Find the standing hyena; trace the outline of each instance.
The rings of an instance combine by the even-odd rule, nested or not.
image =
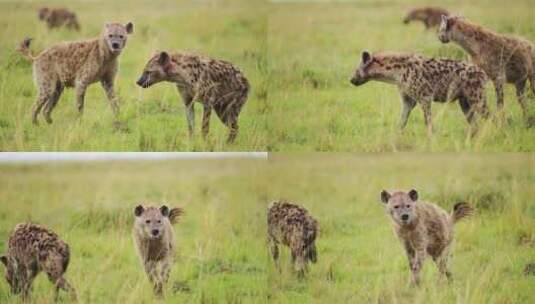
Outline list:
[[[385,190],[381,191],[381,200],[386,206],[387,212],[390,216],[393,223],[395,232],[405,248],[411,272],[411,283],[418,284],[420,280],[420,272],[427,255],[431,256],[438,268],[439,272],[449,280],[452,276],[449,267],[450,252],[453,240],[453,232],[454,224],[463,218],[472,214],[474,210],[471,206],[465,203],[456,203],[451,214],[446,213],[443,209],[436,205],[418,200],[418,195],[417,191],[413,189],[407,193],[402,191],[396,191],[391,193]]]
[[[423,22],[426,28],[427,29],[440,26],[442,14],[448,16],[449,12],[445,9],[433,7],[425,7],[421,8],[411,9],[403,21],[406,25],[407,24],[413,21],[419,21]]]
[[[194,125],[194,100],[202,103],[204,107],[202,126],[203,138],[209,134],[209,123],[212,107],[220,119],[230,130],[227,142],[233,142],[238,134],[238,116],[247,99],[249,88],[249,84],[243,73],[231,63],[206,57],[200,55],[175,53],[170,55],[166,52],[159,52],[150,59],[137,83],[141,87],[145,88],[162,81],[166,81],[175,83],[186,107],[186,114],[190,136],[193,135]]]
[[[318,223],[309,213],[305,208],[285,201],[280,201],[276,202],[272,202],[269,207],[267,220],[268,224],[268,241],[273,258],[279,268],[279,253],[278,244],[282,243],[290,248],[295,271],[297,271],[299,276],[303,276],[307,269],[307,264],[309,261],[315,263],[317,260],[317,253],[315,244],[315,240],[319,229]]]
[[[159,208],[155,207],[146,207],[139,205],[134,209],[135,217],[133,232],[135,244],[141,261],[148,277],[153,286],[155,294],[159,295],[163,295],[163,289],[169,278],[170,271],[174,261],[174,251],[175,247],[174,234],[172,224],[178,222],[179,216],[183,213],[183,209],[177,208],[170,209],[164,205]]]
[[[38,14],[39,20],[45,21],[50,29],[57,27],[65,26],[69,29],[73,29],[78,31],[80,30],[80,26],[75,13],[68,10],[64,8],[53,8],[43,7],[38,10]]]
[[[25,39],[18,50],[30,61],[33,62],[34,81],[38,91],[38,96],[32,111],[32,123],[37,124],[37,116],[44,106],[44,117],[48,123],[52,123],[51,113],[58,101],[65,87],[74,87],[76,91],[76,97],[78,110],[81,115],[84,107],[84,98],[87,87],[91,84],[100,81],[105,91],[114,113],[117,118],[119,110],[114,89],[114,81],[118,67],[118,57],[127,43],[127,35],[133,33],[133,23],[123,25],[116,23],[106,23],[100,37],[90,40],[65,43],[52,46],[34,57],[29,49],[30,39]]]
[[[499,34],[469,22],[460,17],[454,16],[443,16],[438,35],[441,42],[446,43],[452,41],[460,45],[465,51],[469,53],[475,63],[481,67],[487,74],[494,84],[497,97],[497,105],[499,110],[503,110],[504,96],[503,86],[507,82],[515,85],[517,98],[522,110],[525,122],[529,124],[529,120],[527,106],[525,100],[525,90],[526,82],[530,80],[533,93],[535,94],[535,45],[528,41],[519,37]]]
[[[367,52],[363,52],[362,61],[352,77],[351,82],[357,87],[371,80],[375,80],[397,85],[401,93],[403,102],[403,109],[400,122],[400,130],[404,129],[413,107],[419,102],[423,110],[426,125],[428,130],[428,134],[432,134],[432,124],[431,105],[432,101],[443,102],[458,100],[461,108],[469,123],[475,128],[476,121],[474,113],[486,117],[488,113],[485,94],[485,85],[487,78],[483,70],[472,64],[455,60],[428,58],[413,54],[398,54],[380,53],[372,55]]]
[[[56,287],[56,300],[60,288],[70,293],[71,299],[76,300],[76,294],[75,290],[67,281],[64,276],[68,266],[70,258],[70,252],[68,244],[61,240],[56,233],[44,227],[29,223],[22,223],[17,225],[9,238],[7,245],[7,251],[5,255],[0,256],[0,260],[6,267],[6,272],[5,277],[11,288],[11,292],[14,294],[22,293],[23,299],[28,300],[34,278],[42,271],[46,273],[49,279]]]

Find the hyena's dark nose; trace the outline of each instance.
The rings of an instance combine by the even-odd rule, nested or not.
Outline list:
[[[157,229],[153,230],[152,229],[152,234],[153,236],[157,236],[159,234],[159,230],[155,230]]]
[[[112,47],[115,49],[118,49],[120,47],[119,43],[112,43]]]
[[[353,78],[352,77],[350,81],[353,85],[357,85],[358,84],[358,80],[354,77]]]
[[[407,214],[403,214],[401,217],[402,220],[405,221],[409,219],[409,215]]]

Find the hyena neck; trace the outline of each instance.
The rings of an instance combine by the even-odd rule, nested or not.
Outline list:
[[[480,52],[482,48],[482,44],[489,39],[486,38],[490,35],[488,33],[484,33],[481,29],[471,24],[465,23],[459,23],[456,27],[456,32],[452,35],[452,39],[456,42],[467,52],[472,56],[474,56]]]
[[[407,68],[407,63],[403,62],[398,62],[396,59],[385,64],[385,68],[388,71],[379,76],[376,80],[383,82],[397,85],[401,85],[405,83],[403,76],[407,71],[408,67]]]
[[[174,64],[174,68],[168,73],[170,81],[182,86],[189,86],[193,85],[193,80],[191,76],[189,75],[188,71],[180,67],[179,64]]]

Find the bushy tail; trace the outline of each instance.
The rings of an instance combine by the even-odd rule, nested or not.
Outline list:
[[[32,39],[28,37],[21,42],[21,43],[18,49],[17,49],[28,61],[33,62],[35,58],[33,56],[29,47]]]
[[[184,212],[185,211],[181,208],[172,208],[169,213],[169,219],[171,223],[172,224],[173,224],[177,223],[179,218]]]
[[[454,223],[455,223],[462,219],[466,217],[468,217],[474,214],[474,208],[467,203],[463,202],[462,202],[455,204],[451,215],[453,222]]]

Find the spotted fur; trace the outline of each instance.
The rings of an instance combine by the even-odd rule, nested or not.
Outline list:
[[[183,209],[177,208],[170,209],[164,205],[159,208],[150,206],[146,207],[139,205],[134,209],[135,218],[133,234],[136,247],[140,260],[149,279],[153,286],[154,293],[159,296],[163,296],[163,290],[168,281],[171,269],[174,262],[175,241],[172,224],[177,223],[179,218],[183,213]]]
[[[419,196],[417,191],[413,189],[408,192],[400,191],[394,191],[390,192],[385,190],[381,191],[381,201],[385,204],[387,212],[391,218],[395,232],[403,245],[406,252],[411,273],[411,284],[419,284],[420,280],[420,273],[425,260],[429,255],[436,264],[441,275],[446,279],[451,280],[452,276],[449,266],[449,261],[451,257],[451,249],[454,235],[453,226],[460,220],[473,214],[474,210],[468,203],[460,203],[456,204],[453,211],[449,214],[437,205],[419,200]]]
[[[318,222],[313,218],[305,208],[286,201],[278,201],[270,204],[268,211],[268,241],[274,261],[278,264],[279,252],[278,245],[282,244],[290,248],[295,271],[301,276],[307,271],[307,263],[310,262],[316,263],[317,259],[317,252],[315,242],[319,228]]]
[[[503,110],[504,98],[504,93],[503,88],[505,83],[511,83],[515,85],[517,98],[522,110],[525,122],[529,122],[527,105],[525,99],[525,89],[528,79],[531,83],[532,90],[535,95],[535,44],[522,38],[510,35],[505,35],[497,33],[470,22],[458,16],[452,16],[448,17],[444,16],[442,20],[438,35],[439,39],[444,43],[448,43],[451,41],[461,46],[465,51],[469,53],[473,61],[484,70],[494,84],[497,98],[497,105],[499,110]]]
[[[238,134],[238,117],[243,106],[247,100],[249,89],[248,81],[242,72],[231,63],[221,60],[214,59],[200,55],[179,53],[171,54],[164,52],[159,52],[150,59],[137,83],[141,87],[146,88],[160,82],[165,81],[175,83],[186,107],[186,114],[190,137],[194,132],[194,100],[202,103],[204,107],[202,125],[202,131],[203,137],[208,136],[210,116],[213,108],[222,122],[229,128],[228,142],[233,142]]]
[[[425,121],[429,134],[432,134],[432,124],[431,105],[432,101],[441,102],[459,100],[460,107],[468,122],[476,129],[476,114],[486,117],[488,113],[485,94],[485,85],[487,78],[483,70],[472,64],[456,60],[428,58],[414,54],[378,53],[373,55],[363,51],[361,64],[356,70],[351,80],[354,85],[359,86],[371,80],[379,81],[394,84],[398,87],[401,93],[403,102],[403,109],[400,122],[400,129],[404,129],[413,108],[419,103],[423,109]]]
[[[23,41],[19,49],[23,56],[33,63],[34,82],[38,91],[37,99],[32,110],[32,122],[38,125],[37,116],[44,107],[44,116],[47,123],[52,123],[51,112],[56,105],[65,87],[74,87],[76,91],[77,108],[81,116],[83,112],[85,92],[88,86],[96,82],[101,82],[113,111],[117,117],[119,109],[114,87],[114,81],[118,67],[118,57],[127,43],[127,35],[133,32],[132,22],[125,25],[115,23],[106,23],[100,37],[89,40],[64,43],[53,46],[45,50],[36,56],[32,55],[29,48],[31,39],[27,38]]]
[[[76,299],[76,291],[64,277],[66,271],[69,264],[70,256],[70,250],[68,244],[61,240],[56,233],[45,227],[30,223],[22,223],[17,225],[11,234],[7,243],[7,252],[0,259],[6,268],[6,273],[5,277],[11,288],[12,293],[17,294],[22,293],[23,299],[29,299],[32,283],[36,276],[42,271],[46,273],[49,279],[56,286],[56,299],[58,296],[58,291],[62,289],[70,293],[71,299]]]
[[[409,11],[403,22],[407,24],[414,21],[419,21],[423,23],[427,29],[428,29],[440,26],[442,15],[449,16],[449,12],[443,8],[431,7],[422,7],[420,8],[416,8]]]
[[[80,26],[75,13],[65,8],[53,8],[43,7],[38,10],[38,14],[39,20],[46,22],[49,29],[58,28],[64,26],[69,29],[73,29],[79,32]]]

